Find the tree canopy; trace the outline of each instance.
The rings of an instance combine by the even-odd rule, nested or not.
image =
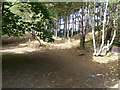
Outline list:
[[[48,38],[48,39],[52,39],[52,33],[51,33],[47,30],[43,27],[45,27],[44,22],[48,23],[48,27],[47,29],[51,28],[50,25],[53,21],[52,22],[54,14],[55,13],[52,13],[49,9],[48,11],[47,5],[46,3],[36,2],[20,2],[16,3],[8,2],[4,2],[3,5],[3,18],[2,16],[3,20],[2,25],[3,30],[2,34],[4,35],[13,36],[20,36],[26,33],[25,32],[25,31],[29,31],[27,32],[34,30],[38,32],[40,32],[39,35],[41,38],[42,39],[44,40]],[[52,40],[48,40],[48,42],[50,41]]]

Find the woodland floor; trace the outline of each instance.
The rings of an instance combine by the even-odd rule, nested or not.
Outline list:
[[[53,44],[46,44],[40,47],[37,41],[31,41],[29,42],[28,42],[17,45],[12,44],[4,45],[1,51],[2,53],[2,78],[3,88],[62,88],[107,88],[112,87],[117,84],[119,80],[118,77],[118,60],[110,61],[106,63],[102,63],[96,62],[93,60],[94,58],[91,51],[89,47],[85,49],[78,49],[72,46],[73,44],[78,42],[79,44],[79,41],[63,43],[59,43],[57,42]],[[101,58],[105,58],[107,57],[103,57]]]

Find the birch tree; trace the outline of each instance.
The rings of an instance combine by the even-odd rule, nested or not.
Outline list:
[[[96,46],[95,36],[94,23],[94,21],[92,21],[92,31],[93,41],[93,45],[94,51],[93,55],[97,56],[101,55],[101,52],[104,51],[105,51],[105,56],[106,54],[106,52],[109,51],[112,44],[115,38],[116,34],[116,27],[115,29],[116,25],[115,24],[116,18],[113,19],[114,23],[114,27],[113,25],[114,29],[113,35],[111,41],[109,40],[111,39],[107,40],[107,43],[105,43],[105,27],[106,21],[106,17],[108,6],[108,0],[107,0],[105,6],[104,15],[103,19],[104,17],[103,21],[102,25],[103,23],[102,28],[102,41],[100,47],[96,47],[97,45]],[[94,9],[95,9],[95,8],[94,7]]]

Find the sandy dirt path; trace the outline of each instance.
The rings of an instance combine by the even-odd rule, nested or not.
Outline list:
[[[3,88],[51,88],[55,88],[59,87],[66,88],[102,88],[111,87],[118,83],[118,62],[116,61],[107,63],[103,63],[101,64],[97,62],[93,62],[93,57],[89,47],[83,50],[79,50],[74,48],[67,48],[57,49],[53,44],[51,47],[43,46],[37,46],[40,47],[34,50],[32,46],[31,49],[34,51],[27,52],[30,50],[26,45],[22,44],[21,46],[11,47],[7,48],[3,47],[4,50],[9,50],[5,52],[3,52],[3,78]],[[26,50],[26,52],[18,53],[14,53],[20,50],[18,49],[20,48],[24,48],[23,51]],[[16,51],[11,52],[7,52],[12,50],[11,49],[15,49]],[[54,46],[54,49],[50,49],[53,48]]]

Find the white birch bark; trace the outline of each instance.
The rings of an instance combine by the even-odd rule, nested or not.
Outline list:
[[[94,21],[92,21],[92,32],[93,44],[94,53],[92,54],[95,55],[96,53],[96,45],[95,36],[94,25]]]
[[[91,12],[91,22],[92,32],[93,44],[93,52],[94,50],[93,55],[96,55],[96,51],[97,53],[96,49],[96,45],[95,36],[94,23],[95,20],[94,19],[93,20],[94,16]],[[94,4],[95,4],[95,3],[94,2]],[[94,8],[95,10],[95,7]],[[93,11],[94,13],[94,10]]]
[[[92,32],[93,44],[93,48],[94,50],[93,55],[95,55],[97,51],[96,49],[96,45],[95,34],[94,26],[95,22],[94,24],[95,20],[94,15],[92,17]],[[94,7],[93,11],[95,14],[95,9],[94,11],[95,7]],[[94,2],[94,4],[95,4],[95,3]],[[93,18],[94,18],[94,19],[93,20]]]
[[[104,45],[105,32],[105,26],[106,16],[108,4],[108,0],[107,0],[104,13],[103,28],[102,29],[102,43],[99,50],[96,54],[96,56],[100,55],[101,52]]]
[[[116,34],[116,31],[118,30],[115,29],[114,32],[111,42],[110,43],[109,39],[107,45],[102,48],[102,50],[107,49],[108,52],[110,48],[110,47],[112,44],[115,38]],[[114,22],[114,27],[115,27],[115,23]]]

